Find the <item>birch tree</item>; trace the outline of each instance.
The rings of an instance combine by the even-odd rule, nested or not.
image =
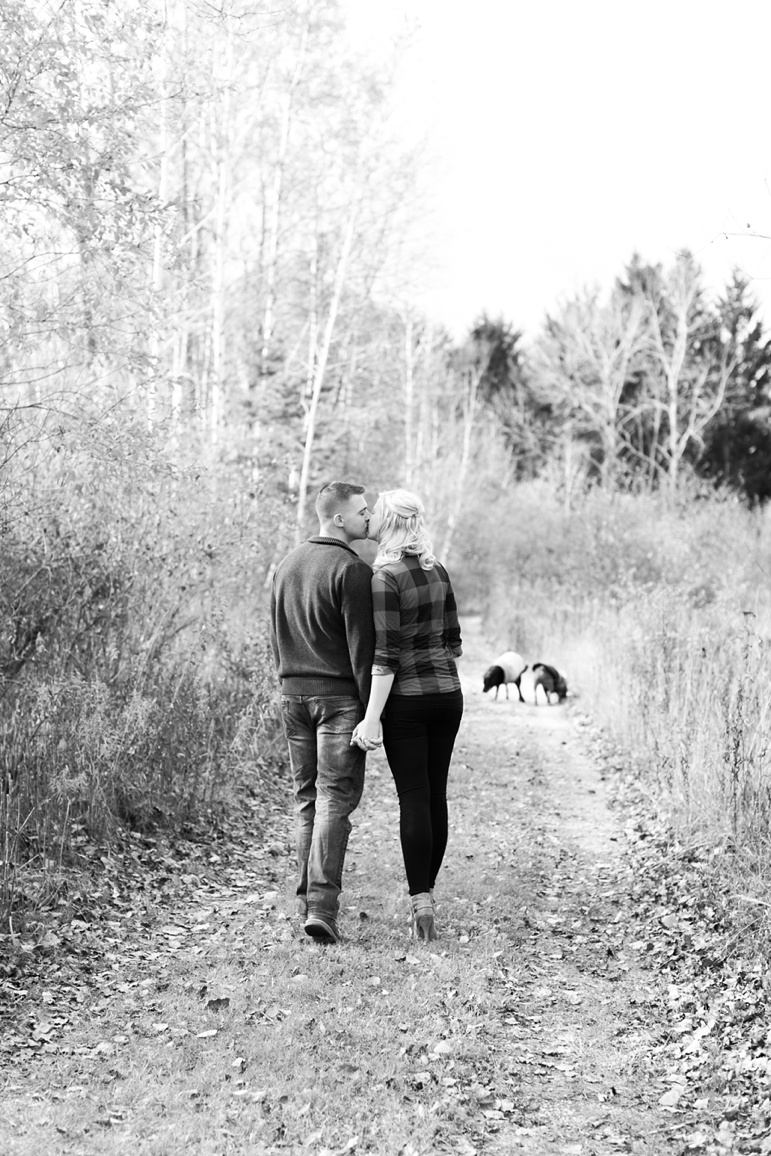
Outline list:
[[[10,0],[3,13],[0,136],[5,178],[0,189],[8,274],[26,305],[21,312],[38,318],[34,326],[37,366],[57,364],[57,374],[48,374],[48,384],[82,389],[85,397],[100,392],[110,374],[125,378],[141,364],[150,314],[149,284],[139,276],[136,254],[145,250],[152,237],[152,208],[133,197],[131,168],[149,100],[148,67],[148,19],[140,10],[116,11],[104,6],[93,12],[78,3],[30,7]],[[132,315],[127,321],[126,286],[131,285]]]
[[[316,428],[319,401],[325,378],[331,345],[340,307],[340,302],[349,266],[356,222],[357,206],[355,202],[351,207],[335,272],[335,280],[324,327],[323,337],[315,363],[311,396],[307,416],[300,474],[296,521],[296,541],[299,541],[306,514],[306,503]]]
[[[737,365],[736,357],[730,349],[719,341],[715,315],[705,309],[700,270],[688,252],[679,254],[666,282],[666,302],[648,292],[646,299],[653,354],[658,371],[658,387],[652,403],[662,418],[663,437],[657,448],[664,465],[667,488],[671,497],[675,497],[684,460],[691,449],[698,454],[703,449],[705,432],[722,407],[728,385]]]
[[[461,368],[458,374],[459,394],[458,416],[460,432],[460,454],[456,460],[443,540],[442,553],[445,563],[450,559],[455,542],[455,537],[465,497],[472,457],[473,438],[476,431],[480,407],[479,388],[484,369],[482,364],[467,364]]]
[[[607,301],[602,302],[597,291],[588,292],[569,300],[555,317],[548,317],[543,335],[537,344],[534,355],[536,369],[547,389],[551,391],[559,409],[578,437],[596,442],[600,477],[604,485],[612,486],[617,476],[622,448],[630,445],[625,430],[630,414],[624,403],[625,392],[631,373],[647,349],[646,308],[637,297],[627,298],[615,289]]]

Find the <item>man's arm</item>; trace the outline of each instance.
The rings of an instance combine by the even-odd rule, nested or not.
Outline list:
[[[371,672],[375,647],[375,633],[372,606],[371,571],[368,565],[363,562],[359,565],[349,566],[344,573],[341,606],[351,666],[362,703],[366,705],[370,694]]]
[[[270,611],[269,618],[269,625],[270,643],[276,669],[278,670],[279,666],[279,652],[277,638],[276,619],[277,609],[276,581],[274,576],[271,585]]]

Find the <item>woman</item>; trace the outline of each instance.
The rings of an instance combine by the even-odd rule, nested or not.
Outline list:
[[[413,933],[425,942],[436,938],[433,890],[447,845],[448,819],[446,789],[450,761],[463,710],[463,699],[455,659],[462,654],[460,630],[454,594],[447,571],[436,559],[423,520],[423,505],[413,493],[399,489],[381,493],[375,505],[367,536],[378,539],[379,548],[373,567],[372,588],[376,642],[372,687],[365,716],[353,733],[353,740],[366,751],[383,744],[396,785],[400,808],[400,837],[411,902]]]

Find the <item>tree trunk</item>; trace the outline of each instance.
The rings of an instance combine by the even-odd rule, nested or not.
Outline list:
[[[456,482],[444,540],[443,561],[447,564],[452,550],[457,523],[465,494],[465,484],[471,457],[472,434],[474,429],[478,406],[478,389],[482,373],[470,369],[463,401],[463,435],[461,457],[456,475]]]
[[[226,25],[223,57],[221,102],[220,141],[212,140],[216,155],[215,168],[217,179],[214,236],[214,262],[212,286],[212,314],[211,337],[212,344],[211,391],[209,402],[209,433],[212,444],[217,444],[224,407],[226,292],[227,227],[230,204],[230,173],[231,91],[230,80],[233,70],[233,31],[229,20]]]
[[[159,120],[159,163],[158,200],[162,208],[167,205],[169,192],[169,105],[168,86],[169,64],[169,4],[175,0],[160,0],[162,27],[158,56]],[[153,377],[149,385],[147,400],[147,412],[148,424],[152,427],[155,423],[161,350],[157,321],[150,335],[149,348],[153,369]],[[156,304],[160,303],[163,286],[163,227],[160,218],[155,224],[153,242],[152,286]],[[179,417],[178,406],[173,414],[173,428],[176,433]],[[176,398],[172,394],[172,407]]]
[[[309,28],[307,21],[303,31],[295,69],[283,101],[278,152],[275,164],[271,206],[268,212],[266,256],[264,268],[265,298],[260,355],[259,382],[261,395],[268,375],[276,304],[279,239],[283,201],[284,177],[289,141],[294,93],[300,81],[306,57]],[[259,401],[253,405],[253,426],[255,433],[260,428],[256,417]]]
[[[295,536],[296,543],[300,541],[306,513],[308,483],[313,450],[319,401],[325,375],[331,344],[353,243],[357,212],[357,206],[353,206],[350,212],[337,265],[332,297],[327,315],[323,339],[316,363],[310,405],[307,418],[307,424],[300,477]]]
[[[413,322],[412,313],[408,312],[405,325],[405,462],[404,470],[405,474],[405,483],[408,488],[412,488],[415,467],[413,439],[414,379]]]

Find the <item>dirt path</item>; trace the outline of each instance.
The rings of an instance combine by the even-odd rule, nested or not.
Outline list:
[[[510,1030],[502,1044],[523,1120],[502,1129],[492,1152],[665,1152],[671,1120],[656,1105],[665,1087],[651,1084],[648,1060],[655,1046],[661,993],[654,975],[638,971],[628,939],[622,832],[609,804],[602,770],[588,757],[579,711],[534,704],[527,673],[521,681],[527,705],[481,694],[481,674],[495,648],[486,645],[474,621],[466,629],[466,654],[463,668],[466,723],[458,754],[466,768],[465,782],[456,779],[453,803],[455,848],[446,874],[453,893],[462,895],[462,857],[472,853],[486,858],[485,894],[473,897],[480,913],[489,910],[511,970],[500,982]]]
[[[602,770],[586,753],[580,712],[561,706],[535,705],[528,671],[521,682],[526,704],[521,704],[512,686],[509,698],[482,693],[482,672],[502,646],[485,643],[477,619],[464,622],[464,658],[460,661],[466,712],[455,756],[450,789],[450,846],[438,887],[439,923],[443,936],[471,953],[484,945],[498,961],[491,974],[490,1018],[486,1029],[499,1064],[487,1093],[487,1118],[495,1128],[484,1138],[484,1152],[567,1153],[666,1152],[679,1126],[656,1104],[669,1085],[651,1079],[650,1055],[655,1046],[663,994],[655,976],[637,969],[629,939],[621,831],[609,804]],[[351,849],[362,848],[358,864],[364,877],[376,879],[380,862],[386,874],[399,878],[401,863],[395,837],[397,810],[387,767],[370,760],[368,795]],[[350,895],[352,908],[368,895]]]
[[[657,1102],[666,1090],[657,1060],[663,984],[636,964],[623,841],[600,768],[588,752],[580,711],[482,695],[482,674],[492,652],[475,620],[467,620],[462,668],[466,713],[451,774],[450,846],[437,889],[440,939],[430,950],[409,944],[395,793],[384,756],[373,757],[349,849],[341,926],[347,942],[326,950],[310,943],[292,921],[289,805],[266,842],[246,833],[222,863],[222,849],[201,848],[201,858],[176,873],[189,889],[139,909],[130,898],[108,926],[94,926],[86,947],[86,916],[74,922],[67,943],[74,953],[39,983],[16,982],[17,1032],[1,1040],[0,1151],[6,1156],[106,1156],[129,1150],[137,1156],[303,1153],[332,1156],[356,1151],[411,1156],[517,1153],[605,1156],[617,1152],[664,1153],[675,1149],[683,1124]],[[322,1100],[319,1081],[346,1089],[342,1099]]]

